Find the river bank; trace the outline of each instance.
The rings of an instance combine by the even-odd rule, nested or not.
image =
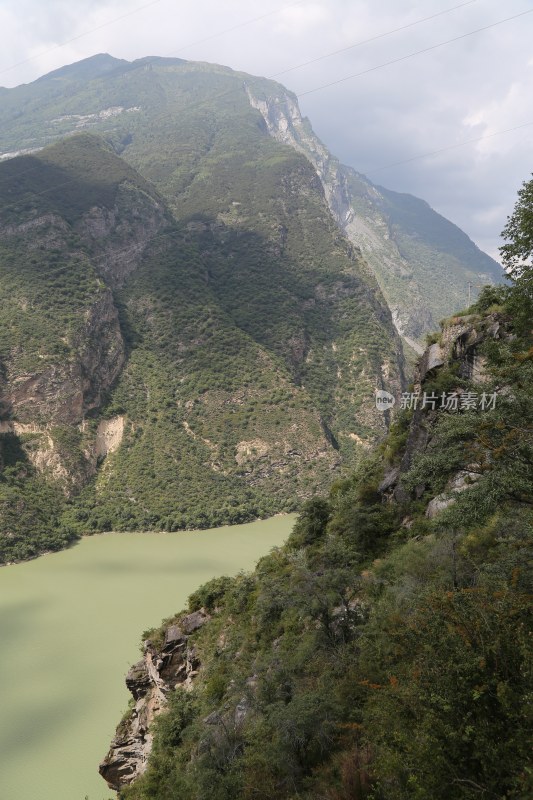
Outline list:
[[[82,538],[76,546],[31,561],[14,564],[0,571],[0,634],[3,644],[0,666],[0,797],[18,800],[106,800],[111,794],[96,771],[128,699],[123,679],[131,663],[137,660],[142,632],[185,606],[188,595],[211,577],[250,569],[262,555],[285,541],[293,525],[294,514],[241,525],[205,531],[170,533],[112,533]]]

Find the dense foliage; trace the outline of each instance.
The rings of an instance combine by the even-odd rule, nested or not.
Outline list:
[[[18,460],[15,465],[6,467],[0,474],[0,507],[2,531],[9,531],[9,536],[0,536],[0,563],[8,563],[35,557],[43,552],[55,551],[65,548],[79,537],[72,529],[61,524],[60,513],[64,500],[61,492],[57,487],[42,479],[31,466],[23,460]],[[30,529],[32,536],[27,536]]]
[[[354,209],[372,229],[386,228],[388,236],[383,240],[374,237],[362,251],[375,273],[389,305],[398,309],[400,324],[407,335],[421,344],[425,334],[435,329],[440,319],[463,307],[472,289],[475,297],[481,283],[502,284],[504,274],[497,262],[478,249],[463,231],[433,210],[425,201],[407,194],[391,191],[381,186],[374,188],[365,177],[348,169],[347,176]]]
[[[524,183],[518,193],[518,200],[512,215],[508,218],[507,223],[502,233],[505,243],[501,249],[502,259],[518,290],[510,294],[511,309],[514,318],[523,332],[530,330],[533,317],[533,179]]]
[[[5,381],[25,387],[42,376],[42,395],[63,395],[65,409],[74,402],[67,392],[69,370],[88,377],[105,350],[106,371],[126,355],[119,377],[101,393],[95,380],[86,390],[85,410],[73,421],[73,434],[51,453],[46,431],[59,415],[59,396],[51,417],[50,402],[1,411],[1,420],[40,427],[41,440],[21,441],[39,483],[60,490],[55,511],[59,527],[76,535],[111,529],[179,529],[232,523],[298,507],[305,498],[328,487],[333,470],[352,468],[386,423],[371,401],[377,384],[399,392],[402,374],[401,346],[376,283],[364,261],[341,234],[328,211],[320,182],[305,156],[269,137],[259,112],[250,106],[245,87],[262,99],[286,91],[277,84],[211,65],[152,59],[132,64],[102,55],[54,73],[33,84],[7,92],[0,110],[2,148],[24,151],[53,140],[54,146],[0,164],[0,222],[5,232],[0,249],[0,396]],[[412,209],[398,198],[389,199],[396,227],[441,248],[442,231],[429,210]],[[121,417],[125,438],[118,452],[98,461],[94,452],[99,420]],[[95,321],[117,309],[120,327],[101,345]],[[0,520],[0,532],[18,541],[23,529],[11,516]],[[469,248],[454,228],[458,262]],[[83,131],[104,135],[108,145]],[[31,541],[33,527],[24,527]]]
[[[36,154],[0,164],[0,222],[6,234],[0,249],[0,396],[2,420],[15,427],[37,482],[57,492],[54,514],[60,528],[74,536],[106,530],[175,530],[235,523],[297,508],[304,498],[327,487],[333,470],[355,463],[362,448],[385,424],[372,405],[374,384],[386,372],[392,384],[398,385],[401,368],[399,343],[381,296],[364,263],[340,235],[329,214],[313,169],[302,156],[274,141],[256,125],[256,114],[235,89],[235,78],[229,70],[184,69],[177,82],[171,69],[158,72],[168,98],[168,114],[139,116],[134,141],[128,149],[130,160],[167,193],[174,213],[151,185],[97,137],[80,133]],[[8,515],[0,517],[0,535],[12,541],[11,558],[44,549],[42,535]],[[121,448],[104,459],[94,451],[100,421],[117,420],[123,431]],[[71,425],[71,435],[49,436],[56,423]],[[139,73],[115,77],[139,90]],[[192,90],[212,108],[189,103]]]
[[[177,689],[155,727],[155,742],[147,773],[119,796],[124,800],[235,800],[239,798],[329,800],[465,800],[494,797],[521,800],[533,793],[529,735],[531,728],[533,545],[533,413],[528,397],[533,387],[531,333],[515,329],[508,310],[530,302],[517,282],[512,289],[488,289],[463,318],[483,330],[497,321],[505,336],[485,336],[486,371],[483,385],[461,377],[452,364],[427,378],[425,387],[459,386],[465,391],[497,391],[494,409],[430,412],[414,420],[413,412],[403,412],[382,448],[350,477],[334,484],[327,497],[316,497],[305,505],[287,544],[261,560],[253,574],[210,582],[190,597],[190,610],[203,606],[215,616],[194,638],[204,667],[191,693]],[[407,496],[385,504],[378,488],[384,473],[405,462],[406,442],[413,425],[431,428],[430,446],[415,454],[401,479]],[[424,514],[431,497],[449,497],[450,480],[468,470],[472,480],[434,520]]]

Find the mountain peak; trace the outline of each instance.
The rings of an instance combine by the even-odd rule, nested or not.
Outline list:
[[[46,74],[35,81],[35,83],[60,79],[89,80],[98,77],[115,69],[120,66],[125,66],[131,63],[123,59],[117,59],[106,53],[101,53],[62,67]]]

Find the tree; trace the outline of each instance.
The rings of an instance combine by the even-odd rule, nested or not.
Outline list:
[[[518,193],[518,198],[512,215],[508,217],[506,225],[501,235],[506,242],[500,249],[503,264],[514,284],[510,291],[508,304],[512,313],[518,329],[527,332],[531,332],[531,320],[533,316],[533,180],[524,183]]]
[[[501,235],[506,242],[500,249],[503,263],[512,278],[516,280],[533,271],[533,180],[523,183],[522,187],[518,192],[518,198],[512,215],[507,218],[507,222]]]
[[[289,540],[289,545],[294,548],[302,547],[311,545],[319,540],[324,536],[327,524],[331,514],[331,509],[327,500],[319,497],[314,497],[305,503],[295,524]]]

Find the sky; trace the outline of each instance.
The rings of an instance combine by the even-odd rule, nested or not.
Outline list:
[[[394,190],[415,194],[466,231],[481,248],[498,259],[499,234],[513,208],[520,185],[532,175],[533,113],[531,85],[533,76],[533,0],[359,0],[301,0],[293,3],[275,0],[59,0],[0,0],[0,85],[8,87],[31,81],[52,70],[103,51],[127,60],[157,55],[213,62],[255,74],[276,78],[300,97],[300,107],[331,152],[378,184]]]

